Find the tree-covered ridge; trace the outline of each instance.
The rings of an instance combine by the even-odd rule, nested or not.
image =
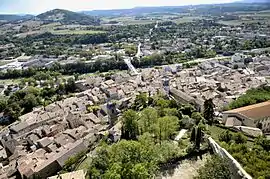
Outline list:
[[[246,94],[244,94],[239,97],[235,100],[229,104],[228,108],[230,109],[234,109],[250,105],[259,103],[264,102],[268,100],[270,100],[270,86],[261,86],[255,89],[251,89],[246,92]]]
[[[70,11],[61,9],[53,9],[55,10],[48,11],[44,13],[38,15],[37,18],[43,21],[52,22],[60,22],[63,24],[71,24],[90,25],[98,25],[100,24],[100,20],[97,18],[83,14]]]

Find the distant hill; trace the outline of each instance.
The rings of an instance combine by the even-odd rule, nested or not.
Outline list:
[[[270,3],[270,0],[243,0],[239,2],[246,3]]]
[[[100,10],[84,11],[80,12],[88,15],[97,16],[112,16],[131,15],[141,15],[147,13],[165,13],[169,12],[174,13],[188,13],[189,11],[187,6],[166,6],[162,7],[137,7],[129,9],[120,9],[104,10]]]
[[[48,11],[44,13],[37,15],[36,18],[37,19],[48,22],[59,22],[63,24],[72,24],[89,25],[98,25],[100,24],[100,20],[98,18],[94,17],[84,14],[74,12],[66,10],[60,9],[53,9],[55,10]]]
[[[34,16],[30,15],[18,15],[4,14],[0,14],[0,20],[3,21],[17,21],[21,20],[30,19]]]
[[[138,7],[130,9],[102,10],[84,11],[80,13],[83,13],[88,15],[97,16],[125,16],[134,15],[134,16],[138,15],[156,13],[187,13],[192,12],[193,14],[204,15],[219,15],[223,13],[229,12],[244,11],[257,11],[270,10],[270,5],[270,0],[244,0],[249,2],[253,1],[257,3],[256,4],[246,3],[242,1],[238,1],[237,3],[213,4],[209,4],[188,6],[175,6],[153,7]],[[269,3],[263,3],[265,2],[269,2]],[[257,2],[259,1],[260,3]]]

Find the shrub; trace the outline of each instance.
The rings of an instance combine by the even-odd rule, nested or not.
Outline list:
[[[219,141],[229,143],[233,138],[233,136],[230,131],[227,130],[223,132],[219,135]]]
[[[231,179],[231,173],[229,170],[229,165],[227,161],[220,157],[216,156],[212,156],[211,158],[207,160],[206,164],[198,170],[198,174],[200,174],[194,179]]]
[[[235,143],[239,144],[243,144],[247,142],[247,137],[245,136],[241,133],[237,133],[233,135],[233,139],[235,142]]]

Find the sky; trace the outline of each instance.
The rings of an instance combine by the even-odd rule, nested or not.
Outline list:
[[[13,14],[38,14],[50,10],[57,8],[70,10],[73,11],[91,10],[108,9],[118,9],[131,8],[141,6],[173,6],[201,4],[224,3],[232,2],[236,0],[0,0],[0,13]]]

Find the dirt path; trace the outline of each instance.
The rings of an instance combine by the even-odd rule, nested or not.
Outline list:
[[[181,163],[174,167],[172,165],[172,169],[167,170],[163,172],[162,179],[192,179],[197,175],[197,171],[200,167],[204,165],[207,159],[210,155],[206,154],[208,155],[204,155],[202,160],[198,158],[198,160],[185,160],[181,162]]]

